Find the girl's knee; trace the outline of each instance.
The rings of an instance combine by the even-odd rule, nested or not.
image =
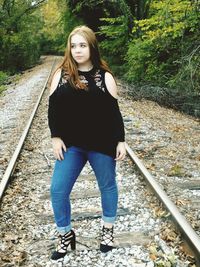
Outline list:
[[[56,184],[52,184],[50,188],[50,192],[51,198],[68,198],[70,194],[70,191],[65,187],[55,183]]]
[[[110,193],[114,192],[117,192],[118,190],[117,185],[115,180],[113,181],[102,184],[99,184],[99,188],[101,192],[112,192]]]

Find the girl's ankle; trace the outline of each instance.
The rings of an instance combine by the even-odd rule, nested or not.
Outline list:
[[[111,229],[113,227],[113,223],[104,222],[103,225],[106,229],[107,228]]]

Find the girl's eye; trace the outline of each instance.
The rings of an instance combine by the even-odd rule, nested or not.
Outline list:
[[[85,44],[82,44],[78,45],[79,47],[84,48],[88,45]],[[76,45],[75,44],[71,44],[71,49],[76,48]]]

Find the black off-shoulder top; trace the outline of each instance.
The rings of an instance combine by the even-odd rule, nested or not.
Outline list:
[[[68,76],[62,69],[60,80],[56,89],[49,98],[48,115],[48,121],[51,134],[51,137],[60,137],[67,147],[73,146],[77,146],[87,150],[96,151],[114,157],[116,156],[116,147],[119,142],[124,142],[125,138],[123,118],[119,109],[118,100],[111,95],[108,90],[105,83],[105,70],[93,68],[91,71],[79,71],[80,80],[87,85],[87,89],[76,89],[71,86],[68,80]]]

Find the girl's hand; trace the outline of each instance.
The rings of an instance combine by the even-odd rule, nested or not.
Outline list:
[[[125,142],[119,142],[116,149],[116,156],[115,160],[124,160],[124,159],[126,155]]]
[[[65,145],[61,138],[57,137],[53,137],[52,139],[52,143],[54,155],[55,156],[57,160],[63,160],[64,158],[62,149],[63,150],[66,152],[67,150]]]

